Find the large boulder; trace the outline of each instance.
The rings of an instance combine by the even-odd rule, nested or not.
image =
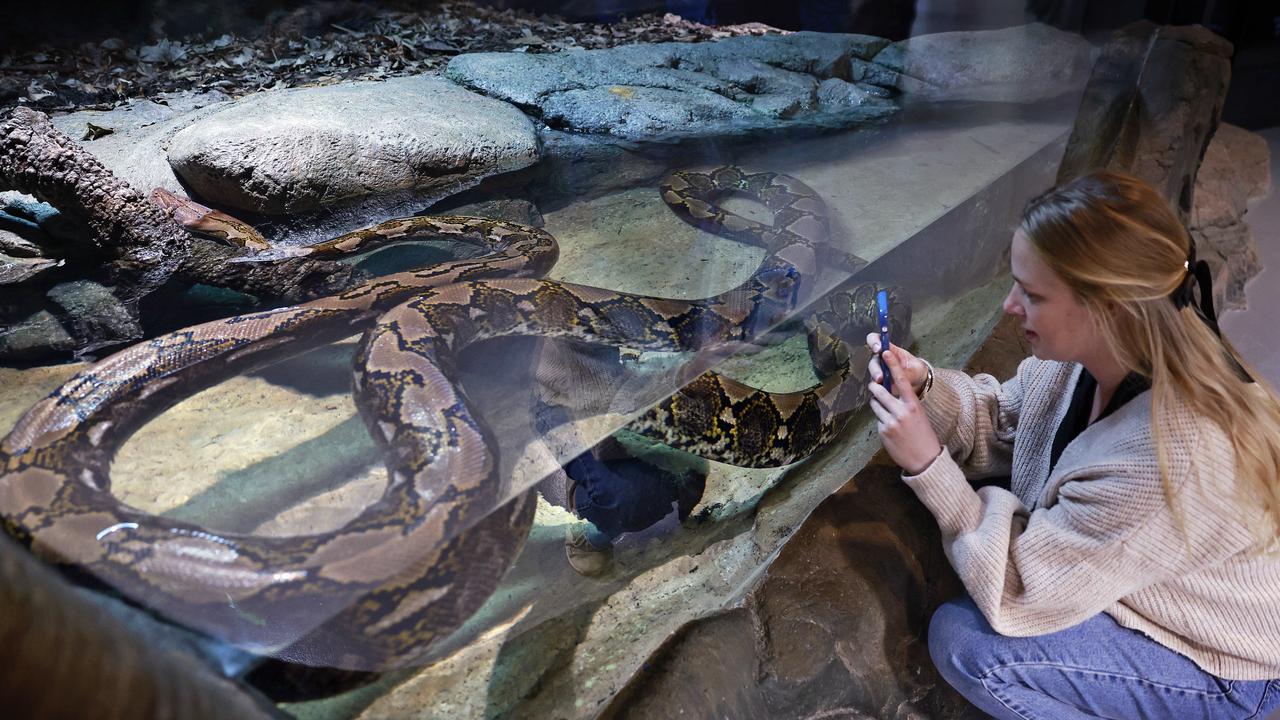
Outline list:
[[[477,184],[483,177],[524,167],[538,160],[539,150],[532,122],[513,106],[476,94],[440,78],[422,76],[309,88],[268,91],[226,106],[175,134],[167,158],[184,183],[207,202],[269,215],[310,212],[376,197],[380,206],[420,207]]]
[[[739,606],[686,625],[649,659],[645,670],[613,698],[600,717],[615,720],[686,716],[752,719],[833,717],[857,719],[946,717],[966,720],[981,717],[952,692],[933,667],[923,636],[935,607],[963,590],[948,566],[931,517],[898,479],[901,472],[882,456],[819,506],[784,546]]]
[[[112,173],[140,191],[147,192],[156,186],[182,193],[181,184],[167,161],[165,154],[169,141],[175,133],[227,103],[230,97],[218,90],[205,93],[177,93],[158,98],[161,102],[140,98],[132,99],[120,107],[105,111],[87,110],[51,118],[54,126],[80,144],[106,166]]]
[[[1096,167],[1128,171],[1151,183],[1176,205],[1184,221],[1189,217],[1197,169],[1219,120],[1230,77],[1231,44],[1203,27],[1168,27],[1144,21],[1120,29],[1106,44],[1090,78],[1058,173],[1060,182]]]
[[[477,91],[514,103],[557,129],[639,140],[667,140],[698,136],[724,136],[803,124],[850,125],[894,112],[895,106],[884,88],[858,81],[875,74],[867,69],[868,59],[888,43],[884,40],[862,35],[796,33],[787,35],[740,36],[707,43],[665,43],[547,54],[509,53],[476,53],[456,56],[446,69],[446,76]]]
[[[996,30],[948,32],[917,36],[888,45],[874,57],[874,62],[893,72],[894,84],[907,96],[926,100],[1032,102],[1077,91],[1086,81],[1093,58],[1092,47],[1083,37],[1036,23]]]
[[[1166,27],[1143,21],[1120,29],[1106,44],[1089,81],[1058,174],[1061,182],[1098,167],[1127,171],[1151,183],[1172,203],[1196,240],[1199,256],[1209,263],[1215,279],[1215,304],[1221,309],[1244,307],[1244,283],[1261,269],[1254,240],[1243,220],[1249,198],[1266,192],[1268,173],[1266,141],[1245,131],[1218,124],[1230,79],[1232,44],[1202,27]]]
[[[1198,255],[1210,265],[1214,280],[1215,303],[1218,310],[1243,308],[1246,304],[1245,283],[1262,270],[1256,241],[1245,219],[1249,201],[1266,195],[1269,188],[1269,148],[1264,137],[1235,126],[1222,123],[1212,138],[1198,172],[1189,227],[1197,245]]]

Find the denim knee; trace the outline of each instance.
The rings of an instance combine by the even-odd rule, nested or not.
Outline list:
[[[982,666],[981,657],[989,654],[991,629],[985,618],[969,597],[965,596],[947,602],[938,607],[931,619],[927,634],[929,652],[935,666],[947,681],[954,686],[977,682],[986,669]]]

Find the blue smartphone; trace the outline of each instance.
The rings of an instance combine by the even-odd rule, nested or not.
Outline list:
[[[881,350],[879,354],[879,360],[882,373],[882,385],[892,394],[892,378],[882,355],[890,347],[891,339],[890,334],[889,305],[887,291],[882,289],[877,292],[876,298],[877,302],[877,311]]]

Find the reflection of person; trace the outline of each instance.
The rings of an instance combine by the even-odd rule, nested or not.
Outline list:
[[[563,466],[569,483],[566,491],[568,508],[586,522],[568,527],[566,538],[566,552],[570,566],[581,575],[591,576],[603,574],[610,569],[613,543],[622,533],[643,531],[670,515],[674,505],[678,520],[684,523],[701,498],[705,487],[705,475],[691,470],[678,474],[631,455],[616,439],[610,436],[590,450],[582,453]]]
[[[1004,385],[987,376],[937,369],[895,346],[885,356],[897,397],[875,384],[872,403],[885,449],[905,471],[904,480],[936,517],[946,552],[969,595],[939,607],[928,630],[931,653],[945,679],[982,710],[997,718],[1263,718],[1280,704],[1280,407],[1273,389],[1253,382],[1216,331],[1207,266],[1196,262],[1191,237],[1153,188],[1128,175],[1100,170],[1052,190],[1030,202],[1012,242],[1013,288],[1003,305],[1025,328],[1033,353]],[[1007,475],[1010,485],[974,488],[965,479]],[[1198,279],[1203,311],[1191,295]],[[871,377],[882,376],[873,359]],[[877,335],[867,341],[878,352]]]
[[[563,505],[584,522],[571,524],[566,528],[565,549],[569,564],[578,574],[595,577],[609,572],[613,566],[613,544],[621,534],[648,529],[670,515],[674,505],[678,520],[685,522],[705,490],[705,473],[689,469],[677,472],[636,456],[613,436],[609,436],[564,464],[564,491],[545,484],[542,489],[548,501]],[[569,377],[592,390],[618,387],[617,378],[605,368],[618,367],[617,354],[606,349],[585,346],[576,348],[560,345],[544,351],[538,378],[558,388]],[[541,435],[571,420],[571,413],[566,406],[542,400],[535,414],[535,427]],[[599,401],[601,392],[592,397]]]

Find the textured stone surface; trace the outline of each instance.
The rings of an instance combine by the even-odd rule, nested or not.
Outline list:
[[[145,193],[158,186],[177,192],[183,192],[181,185],[165,157],[166,148],[174,133],[203,116],[229,99],[225,93],[214,92],[177,96],[162,104],[146,99],[135,99],[118,108],[106,111],[81,111],[53,118],[53,124],[101,161],[114,174]],[[113,131],[94,140],[87,139],[90,124]]]
[[[98,283],[88,280],[79,280],[57,284],[48,290],[47,295],[53,306],[59,310],[63,324],[78,340],[78,352],[92,352],[99,348],[128,342],[141,337],[143,332],[138,321],[107,288]]]
[[[1211,140],[1197,174],[1194,198],[1189,227],[1197,244],[1198,256],[1210,264],[1214,280],[1215,305],[1218,311],[1242,308],[1247,305],[1244,284],[1262,270],[1256,241],[1249,227],[1246,214],[1249,200],[1267,194],[1270,175],[1270,149],[1262,137],[1238,127],[1222,123]]]
[[[529,172],[529,187],[547,205],[570,203],[582,198],[605,194],[615,190],[654,184],[670,167],[686,164],[692,158],[689,149],[683,144],[649,144],[633,142],[618,138],[569,132],[540,126],[539,131],[545,159]]]
[[[896,86],[910,97],[932,100],[957,100],[1029,102],[1076,91],[1086,80],[1092,60],[1091,46],[1082,37],[1036,23],[997,30],[950,32],[917,36],[891,44],[873,58],[874,62],[894,72]]]
[[[49,259],[15,257],[5,254],[0,249],[0,285],[10,285],[25,282],[39,274],[59,266],[63,262]],[[6,243],[6,231],[0,230],[0,248]]]
[[[549,54],[505,53],[476,53],[459,56],[450,62],[445,75],[471,88],[519,105],[553,128],[641,140],[738,134],[797,123],[850,124],[891,113],[896,105],[875,91],[818,94],[819,83],[827,79],[855,80],[855,69],[888,42],[868,36],[795,32],[791,35],[743,36],[707,43],[671,43],[625,46],[610,49]]]
[[[44,256],[40,246],[26,239],[20,235],[7,229],[0,227],[0,253],[12,258],[39,258]]]
[[[960,589],[948,567],[929,514],[897,480],[898,470],[880,458],[817,508],[785,546],[742,605],[686,627],[649,661],[647,672],[614,699],[601,717],[616,718],[707,717],[757,718],[834,716],[841,717],[943,717],[935,711],[946,701],[922,638],[932,608]]]
[[[28,362],[47,359],[50,355],[69,352],[75,348],[77,342],[52,313],[46,310],[38,310],[31,315],[0,330],[0,356],[11,362]]]
[[[167,157],[179,176],[205,201],[271,215],[306,212],[378,195],[381,206],[397,196],[420,207],[475,184],[483,177],[524,167],[538,160],[538,147],[532,124],[522,113],[506,104],[473,93],[443,79],[424,76],[322,87],[263,92],[223,108],[175,134]]]
[[[1097,167],[1125,170],[1149,181],[1176,205],[1184,221],[1190,214],[1196,171],[1219,120],[1230,76],[1231,44],[1202,27],[1160,27],[1144,21],[1122,28],[1107,42],[1090,78],[1059,173],[1059,180],[1065,180]]]

